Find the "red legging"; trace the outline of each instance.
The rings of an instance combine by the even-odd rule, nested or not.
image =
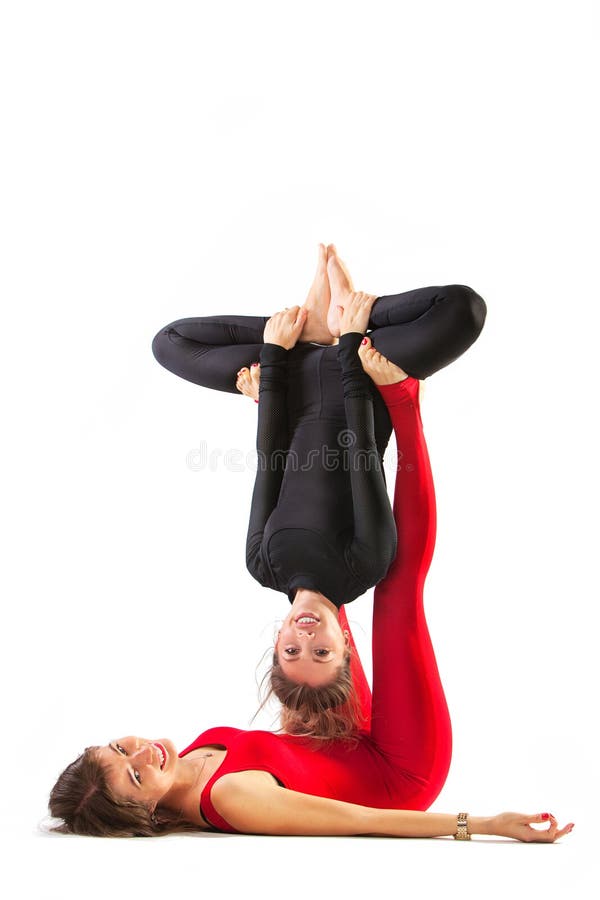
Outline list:
[[[380,388],[395,430],[398,453],[398,462],[393,508],[398,535],[397,555],[385,578],[375,586],[373,625],[373,690],[372,697],[352,640],[352,673],[367,724],[361,739],[351,749],[343,742],[330,742],[317,752],[300,739],[287,735],[218,727],[204,732],[182,753],[213,744],[228,748],[227,756],[202,793],[202,809],[214,826],[230,832],[235,830],[215,810],[210,799],[211,786],[226,773],[257,769],[271,772],[287,789],[382,808],[426,810],[437,797],[445,781],[451,760],[451,724],[423,610],[423,585],[432,558],[435,536],[435,498],[430,465],[419,410],[419,382],[410,377],[401,382]],[[348,628],[344,607],[340,608],[341,627]]]
[[[436,516],[434,485],[419,407],[419,382],[410,376],[400,384],[378,386],[390,414],[397,443],[397,466],[393,507],[398,536],[398,554],[383,580],[375,586],[373,618],[373,687],[372,698],[357,652],[353,653],[353,675],[372,740],[388,764],[390,799],[400,800],[406,808],[427,809],[442,790],[450,765],[452,745],[451,721],[423,609],[423,588],[435,546]],[[339,612],[342,628],[349,627],[343,606]]]

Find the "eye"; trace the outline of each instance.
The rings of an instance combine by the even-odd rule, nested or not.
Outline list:
[[[322,658],[326,657],[330,654],[331,650],[324,648],[320,648],[315,650],[315,655]]]
[[[141,784],[141,778],[140,774],[138,770],[133,770],[134,777],[138,783],[139,784]]]
[[[289,648],[285,648],[284,653],[289,656],[293,656],[297,654],[299,652],[297,648],[291,647],[287,647]]]
[[[127,751],[120,745],[116,743],[115,742],[115,746],[119,753],[126,756],[127,755]]]

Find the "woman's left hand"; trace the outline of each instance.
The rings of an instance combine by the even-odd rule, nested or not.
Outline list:
[[[529,815],[512,812],[504,812],[491,818],[489,822],[489,834],[513,838],[525,842],[553,842],[571,831],[574,823],[569,823],[563,828],[559,830],[557,819],[550,813],[541,813]],[[541,823],[548,822],[550,826],[546,829],[534,829],[530,823]]]
[[[364,293],[365,292],[351,292],[349,295],[344,307],[338,304],[340,336],[350,332],[356,332],[365,333],[369,322],[371,310],[377,296]]]
[[[263,339],[265,343],[277,344],[287,350],[291,349],[296,343],[304,327],[308,313],[306,309],[297,305],[274,314],[267,322],[264,331]]]

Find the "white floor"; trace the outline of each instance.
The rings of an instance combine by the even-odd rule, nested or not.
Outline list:
[[[279,838],[223,835],[173,836],[156,840],[116,840],[35,836],[13,837],[3,840],[3,850],[8,852],[10,897],[67,900],[84,897],[94,900],[112,895],[154,898],[210,895],[247,897],[276,896],[295,899],[309,895],[359,898],[408,896],[462,898],[542,897],[546,900],[594,896],[598,882],[596,842],[575,830],[569,839],[552,845],[531,845],[483,839],[462,844],[451,839],[427,840],[364,838]],[[5,868],[2,881],[8,882]]]

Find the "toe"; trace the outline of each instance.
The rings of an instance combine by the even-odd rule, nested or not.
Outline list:
[[[373,354],[369,352],[373,349],[370,340],[366,337],[366,343],[361,341],[361,343],[358,348],[358,354],[362,364],[367,366],[369,362],[373,358]]]

